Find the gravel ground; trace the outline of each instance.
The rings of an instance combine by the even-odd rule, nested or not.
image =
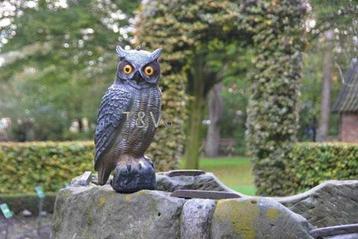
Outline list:
[[[49,239],[51,232],[51,219],[53,215],[49,214],[41,217],[41,226],[38,231],[38,217],[25,217],[21,215],[14,216],[11,220],[6,220],[2,217],[0,217],[0,239]],[[6,236],[7,233],[7,238]]]

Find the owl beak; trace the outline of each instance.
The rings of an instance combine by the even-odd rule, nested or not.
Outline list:
[[[137,84],[144,81],[143,80],[143,79],[139,71],[135,72],[135,73],[133,77],[133,79]]]

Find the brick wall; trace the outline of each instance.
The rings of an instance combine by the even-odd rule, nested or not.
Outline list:
[[[358,113],[342,113],[341,116],[341,124],[340,135],[341,141],[346,142],[358,142]]]

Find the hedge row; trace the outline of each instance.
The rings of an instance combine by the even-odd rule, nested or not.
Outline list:
[[[286,195],[293,194],[305,191],[327,180],[337,179],[341,180],[350,179],[358,179],[358,144],[332,143],[300,143],[294,145],[285,162],[285,170],[289,179],[282,183]]]
[[[257,7],[252,9],[252,26],[254,30],[255,55],[254,64],[256,68],[252,75],[250,97],[248,107],[247,131],[248,135],[248,145],[254,157],[255,184],[257,188],[257,193],[261,195],[273,195],[278,196],[285,195],[284,183],[288,180],[284,172],[285,160],[295,141],[298,127],[298,109],[301,65],[302,61],[301,54],[304,47],[304,22],[307,10],[305,1],[299,0],[281,0],[273,1],[266,0],[257,2]]]
[[[40,142],[18,143],[4,143],[0,144],[0,193],[33,193],[35,185],[42,185],[45,191],[55,192],[66,185],[72,178],[81,174],[87,170],[92,170],[93,166],[93,153],[94,147],[92,142],[78,142]]]
[[[56,192],[73,178],[81,174],[85,171],[93,171],[94,145],[92,141],[73,141],[69,142],[38,142],[16,143],[0,143],[0,194],[17,193],[33,193],[35,185],[42,185],[45,191],[50,192]],[[164,159],[158,160],[153,159],[157,171],[163,171],[172,168],[171,162],[167,162],[172,159],[168,157],[166,162]]]

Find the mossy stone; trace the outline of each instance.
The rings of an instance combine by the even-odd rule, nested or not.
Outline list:
[[[265,198],[247,198],[243,199],[234,199],[218,200],[212,221],[211,233],[212,239],[258,239],[262,238],[283,239],[304,239],[312,238],[309,234],[309,225],[305,219],[299,215],[294,213],[273,199]]]

